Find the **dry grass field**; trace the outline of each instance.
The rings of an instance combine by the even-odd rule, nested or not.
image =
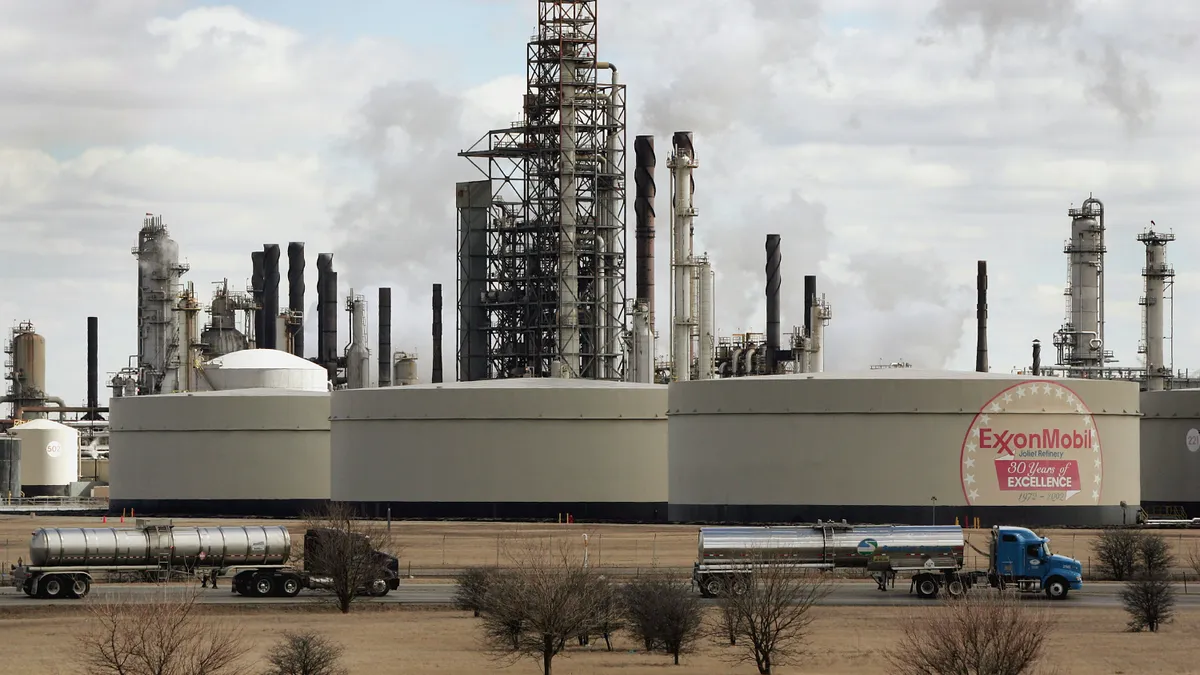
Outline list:
[[[361,608],[346,616],[327,610],[276,610],[261,608],[209,607],[204,610],[237,625],[253,646],[253,658],[259,658],[282,630],[311,629],[329,636],[347,647],[346,663],[351,674],[384,673],[539,673],[538,665],[525,659],[510,666],[492,659],[479,643],[478,622],[467,613],[444,609],[389,606],[385,609]],[[1200,628],[1200,613],[1187,612],[1157,634],[1124,632],[1124,616],[1119,610],[1057,609],[1057,628],[1050,638],[1047,662],[1063,675],[1143,674],[1147,673],[1200,674],[1200,641],[1193,637]],[[818,607],[815,612],[808,657],[798,665],[776,669],[781,673],[814,673],[845,675],[889,672],[884,653],[901,639],[900,625],[926,609]],[[0,614],[0,638],[4,655],[3,671],[33,675],[76,675],[84,672],[70,657],[75,645],[74,635],[86,628],[85,614],[78,609],[38,609]],[[676,669],[664,655],[642,653],[626,638],[618,637],[614,653],[603,652],[603,646],[575,647],[554,662],[556,675],[646,675],[672,673],[756,673],[753,665],[730,665],[727,648],[706,641]]]
[[[678,525],[619,525],[474,522],[418,522],[396,521],[391,524],[393,537],[400,550],[401,565],[428,576],[442,569],[452,570],[469,566],[502,563],[515,540],[534,538],[553,538],[582,552],[586,533],[589,559],[593,566],[631,568],[664,567],[690,568],[696,557],[697,527]],[[36,517],[0,516],[0,561],[15,561],[18,556],[26,557],[30,532],[40,527],[84,527],[121,526],[118,518],[110,518],[106,526],[99,517]],[[1081,560],[1086,578],[1091,577],[1094,530],[1068,529],[1039,531],[1051,539],[1051,551]],[[1200,530],[1160,530],[1176,554],[1177,574],[1196,574],[1188,565],[1189,554],[1200,554]],[[296,543],[302,539],[303,523],[295,520],[203,519],[176,519],[176,525],[282,524],[288,526]],[[987,530],[967,530],[968,541],[983,549],[989,536]],[[986,568],[985,560],[968,549],[967,564],[973,568]],[[132,519],[127,519],[126,526],[132,526]]]

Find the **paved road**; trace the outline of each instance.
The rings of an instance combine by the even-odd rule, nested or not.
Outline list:
[[[852,583],[836,583],[835,590],[818,604],[829,606],[917,606],[929,603],[908,593],[908,586],[898,582],[895,590],[879,592],[872,583]],[[1083,591],[1073,592],[1065,602],[1051,603],[1042,594],[1021,596],[1031,602],[1051,604],[1055,607],[1120,608],[1119,584],[1092,583]],[[401,588],[382,598],[363,600],[374,603],[450,604],[455,585],[447,583],[403,583]],[[200,603],[219,605],[238,604],[283,605],[307,604],[319,601],[318,592],[305,591],[295,598],[248,598],[232,593],[226,584],[214,591],[205,589],[200,596]],[[119,598],[133,600],[151,598],[157,587],[150,584],[101,584],[93,587],[92,595],[113,595]],[[55,601],[29,598],[14,588],[0,589],[0,611],[9,607],[60,605],[79,602],[70,600]],[[1178,594],[1177,607],[1182,610],[1200,609],[1200,588],[1189,586],[1190,593],[1185,595],[1183,585],[1177,585]]]

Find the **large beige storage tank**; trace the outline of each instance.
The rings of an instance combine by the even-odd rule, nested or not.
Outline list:
[[[856,373],[830,373],[685,382],[670,384],[670,517],[672,521],[783,522],[826,520],[919,524],[981,518],[981,524],[1080,525],[1133,522],[1140,506],[1138,384],[1120,381],[1035,379],[1004,374],[883,369]]]
[[[569,512],[581,520],[660,521],[666,517],[666,386],[585,380],[528,378],[335,391],[332,406],[332,499],[360,504],[368,512],[400,518],[549,519]]]
[[[22,491],[26,497],[49,496],[68,496],[70,484],[77,481],[79,476],[79,432],[71,427],[46,419],[35,419],[13,427],[12,432],[21,439],[22,454],[20,467]]]
[[[133,508],[137,514],[170,516],[221,515],[287,517],[299,515],[318,506],[329,498],[329,393],[259,388],[255,389],[113,398],[110,402],[110,505],[115,509]]]
[[[1141,426],[1141,471],[1142,505],[1150,511],[1165,511],[1166,507],[1181,507],[1188,517],[1200,517],[1200,388],[1162,391],[1148,391],[1141,394],[1142,417]]]
[[[260,388],[267,388],[325,392],[329,391],[328,374],[325,368],[303,358],[275,349],[254,349],[233,352],[211,360],[202,366],[198,389],[202,391],[221,391]]]

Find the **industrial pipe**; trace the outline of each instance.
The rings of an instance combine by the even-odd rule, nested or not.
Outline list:
[[[306,264],[304,254],[304,242],[289,242],[288,251],[289,266],[288,270],[289,302],[289,315],[297,318],[297,322],[288,324],[289,341],[292,347],[291,353],[304,359],[305,352],[304,343],[304,306],[305,286],[304,273]]]
[[[640,135],[635,138],[634,146],[635,156],[635,196],[637,276],[635,301],[646,305],[649,316],[649,325],[653,331],[655,318],[655,261],[654,254],[656,185],[654,181],[654,173],[656,162],[654,147],[654,137],[650,135]]]
[[[265,244],[264,249],[264,268],[263,317],[264,339],[260,347],[271,349],[278,349],[279,288],[280,280],[279,266],[280,260],[280,248],[278,244]]]
[[[89,410],[83,420],[99,420],[98,409],[99,385],[98,362],[98,317],[87,317],[87,406]]]
[[[806,275],[804,278],[804,335],[809,338],[812,336],[813,326],[813,309],[816,303],[816,275]]]
[[[768,234],[766,238],[766,341],[766,354],[767,374],[774,375],[777,371],[777,356],[781,346],[780,309],[781,267],[781,248],[780,244],[781,236],[777,234]]]
[[[317,286],[318,300],[317,308],[318,326],[318,346],[317,363],[327,369],[332,380],[336,375],[337,347],[337,322],[336,275],[332,266],[332,253],[320,253],[317,258],[318,280]]]
[[[1032,374],[1035,378],[1041,375],[1041,367],[1040,363],[1041,359],[1041,347],[1040,340],[1034,339],[1032,345]]]
[[[379,287],[378,318],[378,387],[391,387],[392,381],[391,320],[392,316],[391,297],[391,288],[387,287]]]
[[[433,316],[432,335],[433,341],[431,383],[443,383],[442,346],[442,287],[441,283],[434,283],[433,288],[433,295],[432,304]]]
[[[251,288],[252,299],[255,305],[254,322],[254,347],[259,347],[263,346],[264,332],[263,292],[265,287],[264,278],[264,251],[255,251],[251,253],[252,265]]]
[[[987,336],[987,262],[981,259],[977,264],[977,345],[976,372],[989,372]]]

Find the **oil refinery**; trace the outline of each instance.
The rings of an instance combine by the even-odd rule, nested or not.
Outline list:
[[[1175,235],[1154,228],[1113,240],[1101,200],[1091,195],[1068,211],[1066,316],[1051,338],[1056,363],[1042,365],[1042,342],[1034,339],[1029,367],[994,373],[988,363],[988,262],[977,261],[977,371],[927,371],[896,365],[844,372],[826,370],[826,329],[835,316],[811,269],[802,273],[803,313],[788,330],[781,315],[786,237],[762,230],[763,331],[720,334],[715,296],[722,261],[696,245],[705,201],[721,199],[721,190],[704,182],[704,130],[678,130],[665,140],[644,133],[633,137],[633,260],[627,256],[626,86],[618,66],[598,51],[597,0],[538,2],[537,33],[530,39],[522,116],[461,150],[464,179],[454,184],[455,224],[444,223],[444,239],[456,244],[451,363],[443,364],[443,285],[429,289],[431,381],[418,381],[414,345],[393,345],[392,288],[340,295],[334,252],[317,253],[316,317],[306,315],[304,242],[266,243],[250,251],[246,285],[222,277],[209,299],[201,297],[163,216],[146,214],[137,233],[137,341],[108,381],[109,405],[99,405],[98,317],[87,317],[88,401],[72,408],[46,390],[47,343],[30,320],[15,324],[5,346],[9,434],[0,434],[0,488],[9,502],[34,497],[106,497],[108,511],[167,516],[295,516],[329,499],[353,503],[366,515],[421,519],[553,519],[566,512],[594,521],[766,523],[823,520],[920,524],[966,522],[1084,526],[1200,516],[1200,384],[1177,372],[1169,350],[1175,277],[1166,252]],[[1140,366],[1121,366],[1106,339],[1105,253],[1116,245],[1144,247]],[[657,334],[655,246],[658,208],[665,199],[670,266],[663,336]],[[304,327],[315,319],[317,345],[305,345]],[[349,335],[339,336],[339,311],[348,316]],[[370,312],[377,312],[377,335],[368,335]]]

